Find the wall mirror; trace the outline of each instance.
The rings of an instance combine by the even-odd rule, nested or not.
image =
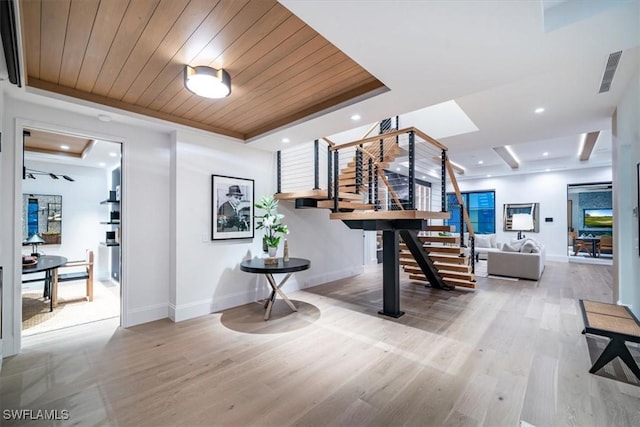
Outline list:
[[[513,214],[528,214],[532,215],[533,219],[534,229],[529,231],[535,232],[539,232],[539,203],[522,203],[518,204],[504,204],[503,221],[503,231],[517,231],[512,229],[512,222]]]
[[[23,242],[37,232],[43,239],[45,244],[61,244],[62,216],[62,195],[23,194]]]

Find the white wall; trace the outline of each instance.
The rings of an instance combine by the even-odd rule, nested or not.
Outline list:
[[[568,260],[567,251],[567,185],[592,182],[604,182],[611,181],[611,168],[592,168],[572,171],[514,175],[506,177],[487,178],[478,180],[458,180],[461,192],[485,190],[495,190],[497,242],[506,243],[516,237],[517,232],[503,232],[503,205],[510,203],[540,203],[540,233],[526,232],[526,236],[530,236],[545,244],[547,259],[562,261]],[[545,222],[546,217],[552,217],[554,222]],[[447,191],[454,191],[450,187]]]
[[[5,185],[4,162],[4,157],[5,148],[7,144],[5,139],[4,130],[4,120],[2,119],[4,115],[4,91],[3,86],[7,84],[6,80],[0,80],[0,135],[2,135],[1,141],[0,158],[0,242],[7,241],[10,237],[6,235],[7,227],[3,227],[5,215],[5,211],[7,207],[7,200],[4,196],[7,194],[3,191],[9,186]],[[2,367],[3,351],[3,332],[7,323],[6,316],[8,310],[2,309],[7,302],[4,289],[9,285],[3,284],[0,288],[0,372]],[[7,260],[5,256],[5,245],[0,243],[0,265],[6,271]]]
[[[253,179],[256,198],[275,192],[275,154],[242,145],[224,138],[183,131],[179,131],[173,143],[175,178],[175,203],[172,207],[175,211],[175,248],[171,255],[175,260],[175,269],[172,273],[171,285],[170,318],[179,321],[255,301],[268,295],[268,286],[263,276],[241,272],[238,266],[243,259],[262,255],[262,231],[256,230],[254,239],[211,241],[211,174]],[[340,222],[328,220],[328,211],[316,210],[295,210],[291,202],[281,202],[279,212],[285,215],[284,222],[292,232],[287,236],[291,256],[311,259],[311,269],[296,273],[285,286],[285,291],[309,286],[359,273],[362,269],[363,248],[361,231],[352,231]]]
[[[114,122],[104,123],[95,117],[34,104],[5,96],[2,169],[0,226],[2,239],[0,243],[1,263],[5,266],[4,317],[5,356],[13,354],[19,349],[21,324],[14,324],[14,310],[20,303],[20,256],[22,232],[19,226],[21,219],[21,138],[16,138],[16,129],[21,125],[68,132],[123,143],[122,208],[122,227],[123,289],[126,306],[123,315],[124,327],[167,317],[169,288],[169,211],[169,189],[170,179],[169,170],[170,136],[142,126],[135,126]]]
[[[108,252],[100,250],[99,242],[105,241],[105,233],[109,228],[105,225],[101,225],[100,221],[107,221],[109,217],[108,208],[104,205],[100,205],[100,201],[105,200],[108,194],[107,177],[107,171],[102,169],[28,160],[24,162],[27,168],[60,174],[65,174],[71,177],[76,181],[72,182],[62,179],[54,180],[47,176],[38,175],[35,180],[27,179],[22,181],[22,194],[62,195],[62,237],[61,244],[39,245],[39,252],[51,255],[62,255],[71,260],[85,259],[85,249],[93,250],[94,254],[94,273],[97,279],[102,280],[108,279]],[[21,251],[26,254],[31,252],[31,246],[24,246]]]
[[[613,149],[614,175],[614,208],[617,213],[618,228],[614,230],[614,248],[619,254],[618,266],[615,272],[619,291],[619,302],[630,306],[635,314],[640,318],[640,271],[638,213],[638,194],[636,166],[640,159],[640,70],[636,72],[626,91],[626,95],[618,105],[616,117],[614,122]]]

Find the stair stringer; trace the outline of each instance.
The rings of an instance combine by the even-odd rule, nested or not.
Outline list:
[[[428,256],[422,247],[422,242],[418,239],[418,230],[399,230],[399,233],[405,244],[418,264],[418,265],[430,283],[431,287],[440,289],[451,290],[455,287],[445,284],[432,260]]]

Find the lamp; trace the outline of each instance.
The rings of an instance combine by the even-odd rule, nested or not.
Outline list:
[[[66,180],[72,182],[76,180],[72,178],[67,175],[56,174],[37,170],[29,169],[25,168],[25,177],[28,178],[32,179],[36,179],[36,175],[39,175],[48,176],[56,180],[60,178],[61,177]]]
[[[32,245],[32,251],[31,255],[36,257],[40,256],[39,255],[37,251],[37,245],[40,244],[45,243],[45,240],[37,233],[33,233],[26,241],[26,243],[28,243]]]
[[[231,92],[231,80],[229,74],[223,69],[216,69],[205,66],[192,67],[185,64],[184,73],[184,83],[186,88],[193,93],[200,96],[208,98],[223,98],[229,96]]]
[[[524,236],[521,231],[528,231],[533,230],[534,226],[532,214],[519,214],[513,214],[512,219],[511,229],[518,232],[518,237],[517,235],[518,240],[522,239]]]

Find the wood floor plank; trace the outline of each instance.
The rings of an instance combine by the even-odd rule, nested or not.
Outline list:
[[[179,323],[163,320],[121,330],[113,320],[23,338],[23,353],[5,359],[0,374],[0,409],[69,409],[71,425],[161,426],[240,426],[411,425],[422,426],[467,425],[480,426],[561,425],[565,426],[640,425],[640,390],[637,386],[587,373],[592,363],[576,298],[612,302],[611,267],[548,262],[540,281],[508,281],[478,276],[477,291],[441,291],[401,278],[401,308],[407,313],[397,320],[378,315],[382,302],[382,271],[380,266],[365,267],[363,274],[288,294],[300,310],[294,313],[278,299],[270,321],[263,321],[264,307],[260,301]],[[40,425],[35,421],[28,423],[3,419],[3,425]]]

